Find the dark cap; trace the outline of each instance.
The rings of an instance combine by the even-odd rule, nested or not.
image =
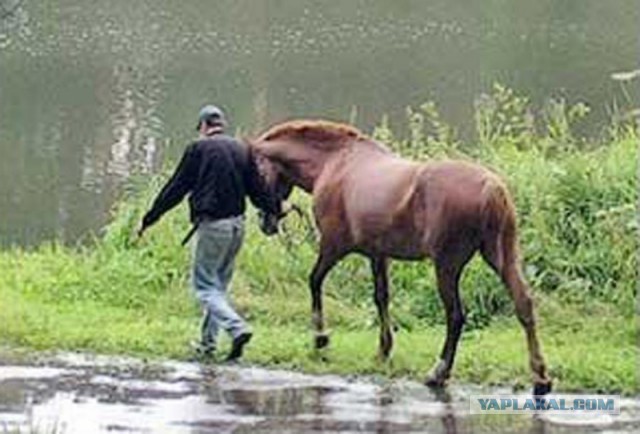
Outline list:
[[[219,122],[222,126],[226,126],[226,121],[224,113],[220,108],[214,105],[205,105],[199,112],[197,129],[199,129],[202,123],[209,120],[214,120]]]

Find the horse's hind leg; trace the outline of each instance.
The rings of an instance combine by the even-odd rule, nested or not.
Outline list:
[[[443,302],[445,309],[447,321],[447,336],[441,354],[440,360],[425,381],[426,385],[432,387],[443,387],[449,377],[453,365],[458,342],[465,322],[465,317],[459,294],[459,282],[462,270],[468,261],[471,254],[466,254],[463,260],[453,260],[450,258],[439,258],[436,262],[436,270],[438,291]]]
[[[374,299],[378,311],[380,323],[379,348],[379,357],[382,361],[388,359],[393,346],[393,336],[391,331],[389,314],[388,309],[389,300],[388,279],[388,260],[385,258],[371,258],[371,267],[375,282]]]
[[[529,356],[529,362],[534,378],[534,396],[543,395],[551,391],[551,381],[547,375],[547,368],[541,350],[536,329],[536,322],[532,299],[529,293],[529,289],[520,269],[516,243],[514,235],[506,236],[503,231],[500,242],[490,243],[484,245],[481,251],[483,257],[496,272],[501,276],[502,280],[509,291],[514,301],[516,314],[526,333]]]

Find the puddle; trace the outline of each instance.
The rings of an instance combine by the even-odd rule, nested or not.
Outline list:
[[[375,383],[360,379],[352,381],[338,376],[319,376],[249,367],[219,367],[177,362],[149,363],[134,359],[65,354],[29,364],[24,361],[0,361],[0,433],[28,432],[45,433],[146,432],[194,433],[319,432],[372,432],[381,433],[404,432],[463,433],[471,432],[582,433],[627,433],[640,431],[640,399],[622,399],[622,415],[596,417],[511,415],[487,416],[469,415],[468,395],[475,393],[510,393],[505,389],[490,390],[471,387],[452,387],[444,394],[435,394],[420,384],[404,380]]]

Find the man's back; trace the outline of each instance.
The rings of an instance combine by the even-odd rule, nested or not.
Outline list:
[[[249,157],[246,147],[235,139],[223,134],[216,134],[197,141],[188,146],[175,172],[159,194],[152,207],[143,220],[144,226],[149,226],[159,219],[164,213],[178,204],[186,194],[190,193],[189,203],[191,221],[195,223],[201,220],[217,220],[244,214],[246,207],[245,198],[248,194],[255,206],[274,213],[276,205],[264,189],[254,164]]]
[[[195,158],[199,163],[190,198],[190,202],[193,220],[205,218],[215,220],[245,214],[245,197],[246,193],[245,180],[250,176],[248,164],[248,157],[244,146],[231,137],[219,134],[215,136],[197,141],[192,145]]]

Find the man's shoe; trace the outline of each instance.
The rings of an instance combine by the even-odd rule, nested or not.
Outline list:
[[[196,342],[191,343],[191,345],[197,359],[208,359],[213,357],[215,353],[216,349],[215,345],[211,343]]]
[[[244,346],[251,340],[252,336],[252,332],[244,332],[235,338],[233,341],[231,350],[226,359],[227,362],[234,361],[242,357],[243,351]]]

